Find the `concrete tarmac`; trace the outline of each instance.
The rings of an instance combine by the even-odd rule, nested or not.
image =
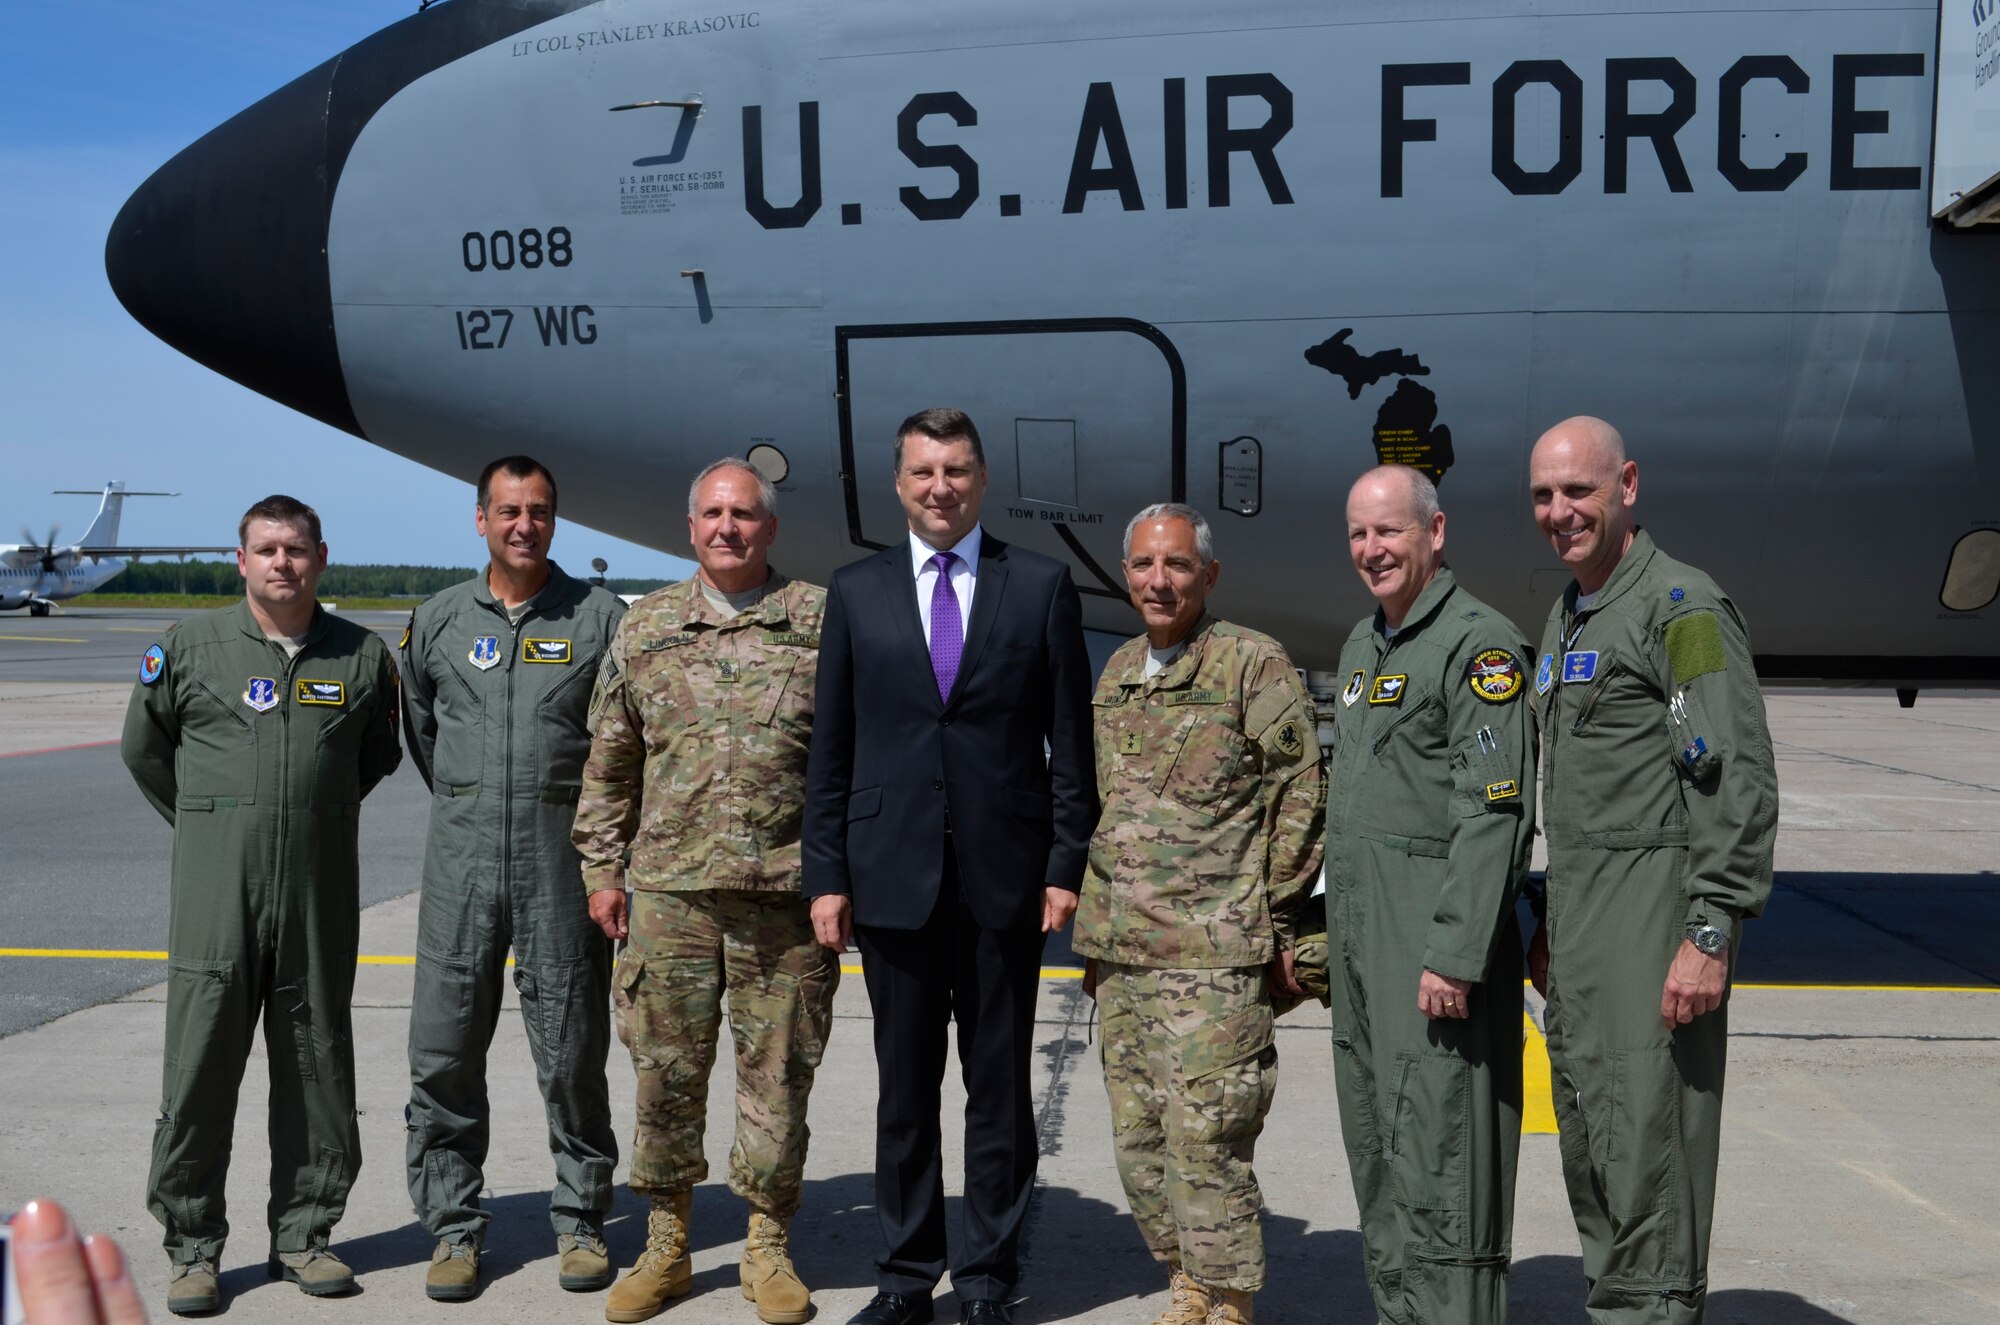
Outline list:
[[[1719,1325],[1985,1324],[2000,1319],[2000,1225],[1990,1195],[2000,1171],[1990,1125],[2000,1073],[2000,699],[1925,696],[1905,712],[1886,693],[1776,692],[1769,699],[1784,799],[1771,913],[1748,928],[1730,1011],[1733,1045],[1708,1318]],[[164,1319],[165,1262],[142,1193],[160,1073],[164,964],[143,956],[165,946],[168,829],[131,787],[113,746],[140,653],[172,615],[98,611],[0,619],[0,802],[9,810],[0,849],[0,1211],[42,1194],[64,1199],[84,1228],[120,1238],[154,1319]],[[511,994],[490,1061],[494,1122],[486,1204],[494,1211],[481,1297],[465,1305],[430,1304],[421,1293],[430,1240],[411,1219],[402,1166],[406,1034],[425,801],[407,770],[376,791],[363,811],[365,909],[355,1016],[365,1164],[336,1238],[362,1285],[354,1298],[316,1301],[265,1277],[258,1217],[266,1193],[263,1053],[254,1051],[243,1091],[231,1185],[238,1234],[224,1258],[225,1318],[252,1321],[589,1321],[602,1319],[602,1295],[567,1295],[556,1287],[543,1114]],[[1028,1230],[1021,1321],[1147,1322],[1164,1306],[1164,1277],[1141,1248],[1117,1182],[1090,1010],[1060,945],[1050,951],[1039,1012],[1035,1084],[1043,1156]],[[1280,1022],[1281,1086],[1259,1152],[1271,1280],[1258,1305],[1263,1322],[1370,1321],[1351,1192],[1334,1113],[1327,1016],[1311,1007]],[[871,1182],[874,1080],[865,989],[850,973],[815,1094],[806,1204],[794,1227],[794,1254],[825,1321],[841,1322],[869,1297],[878,1242]],[[1510,1300],[1512,1321],[1583,1325],[1582,1280],[1552,1134],[1523,1136]],[[748,1325],[756,1318],[734,1284],[746,1207],[724,1187],[734,1081],[725,1052],[711,1081],[710,1178],[694,1203],[695,1291],[661,1319]],[[623,1191],[606,1234],[620,1266],[643,1245],[644,1204]],[[616,1044],[609,1067],[620,1145],[630,1144],[632,1076]],[[946,1190],[959,1190],[956,1074],[946,1080]],[[402,615],[369,613],[361,619],[393,639]],[[957,1315],[942,1285],[938,1319]]]

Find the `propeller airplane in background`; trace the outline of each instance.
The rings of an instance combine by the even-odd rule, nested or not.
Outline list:
[[[129,562],[143,556],[179,556],[232,553],[233,547],[122,545],[116,541],[123,500],[129,497],[175,496],[179,493],[128,491],[122,481],[110,481],[100,490],[57,490],[56,495],[100,495],[101,503],[95,518],[80,541],[70,544],[59,543],[60,527],[51,524],[47,536],[39,541],[24,526],[21,544],[0,544],[0,610],[28,609],[35,616],[48,616],[55,603],[97,590],[124,570]]]

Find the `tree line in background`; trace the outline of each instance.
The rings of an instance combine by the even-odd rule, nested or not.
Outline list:
[[[334,564],[327,568],[317,589],[321,598],[423,598],[474,576],[473,569],[424,566]],[[179,594],[240,596],[243,591],[242,579],[233,561],[152,561],[132,564],[105,586],[104,592],[112,594]],[[661,581],[641,578],[606,578],[606,586],[618,593],[642,593],[660,586]]]

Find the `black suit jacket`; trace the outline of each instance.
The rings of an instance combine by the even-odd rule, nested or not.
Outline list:
[[[959,672],[949,699],[940,700],[920,617],[907,541],[834,573],[823,622],[803,832],[803,895],[850,894],[857,924],[893,929],[918,929],[932,913],[941,884],[948,812],[963,898],[975,922],[990,929],[1039,924],[1044,886],[1079,889],[1098,812],[1090,718],[1091,677],[1081,631],[1079,599],[1066,566],[984,534]]]

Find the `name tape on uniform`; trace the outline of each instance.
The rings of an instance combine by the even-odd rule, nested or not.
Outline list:
[[[1377,676],[1368,696],[1368,702],[1372,705],[1397,705],[1402,702],[1407,688],[1407,674]]]
[[[1596,650],[1589,651],[1573,651],[1566,653],[1563,660],[1562,679],[1564,685],[1590,681],[1594,678],[1598,667],[1599,655]]]

